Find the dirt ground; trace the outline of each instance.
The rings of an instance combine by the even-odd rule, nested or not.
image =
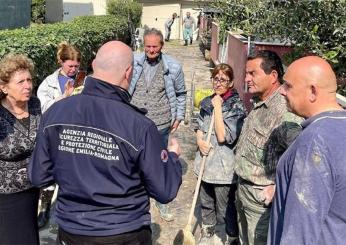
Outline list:
[[[187,91],[187,115],[186,120],[179,128],[173,136],[177,138],[182,147],[182,154],[180,158],[183,165],[183,181],[177,197],[170,205],[172,212],[175,216],[175,220],[171,222],[166,222],[160,218],[158,210],[152,204],[152,218],[153,244],[159,245],[167,245],[172,244],[175,237],[179,230],[184,228],[186,224],[191,206],[196,182],[196,177],[193,172],[193,161],[195,157],[195,153],[197,148],[192,124],[190,114],[192,108],[191,95],[191,89],[192,79],[196,88],[206,88],[210,87],[209,77],[210,79],[209,62],[204,60],[204,58],[196,42],[195,44],[186,47],[182,46],[182,42],[174,41],[165,44],[164,52],[170,54],[182,63],[184,72]],[[200,229],[200,218],[198,203],[195,212],[195,216],[193,222],[194,226],[195,237],[198,238]]]

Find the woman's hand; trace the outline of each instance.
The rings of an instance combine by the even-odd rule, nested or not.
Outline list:
[[[63,96],[65,98],[71,96],[74,90],[73,81],[74,80],[68,80],[65,85],[65,90]]]
[[[223,102],[223,100],[221,96],[216,94],[212,99],[211,101],[213,106],[214,106],[214,108],[218,107],[219,108],[222,106]]]
[[[200,140],[197,141],[198,146],[200,151],[202,155],[207,156],[209,153],[212,147],[212,145],[207,143],[205,140],[200,139]]]

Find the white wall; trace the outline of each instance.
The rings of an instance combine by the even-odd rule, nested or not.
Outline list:
[[[163,0],[159,1],[152,1],[146,0],[148,1],[143,1],[143,12],[141,22],[142,26],[146,25],[150,27],[154,27],[160,30],[164,33],[164,24],[167,19],[175,12],[178,14],[179,18],[175,20],[174,24],[172,27],[171,39],[183,39],[183,35],[182,20],[186,16],[186,12],[190,12],[195,19],[197,25],[197,17],[199,14],[199,10],[193,10],[193,8],[197,8],[197,2],[191,1],[190,2],[186,1],[176,1],[176,3],[171,3],[175,1],[167,1]],[[194,33],[194,40],[197,36],[197,32]]]
[[[82,16],[93,15],[94,10],[93,9],[93,5],[92,0],[83,0],[85,1],[79,0],[63,0],[63,20],[65,21],[69,21],[78,16]]]
[[[78,16],[97,15],[106,15],[106,0],[46,0],[46,21],[50,23],[54,22],[65,21],[69,21]]]
[[[142,26],[147,25],[147,26],[152,28],[156,28],[162,31],[164,35],[165,31],[164,24],[166,21],[174,12],[180,15],[180,4],[164,4],[148,3],[144,3],[143,6],[143,12],[141,20]],[[175,19],[174,23],[171,29],[171,39],[178,39],[179,37],[180,27],[180,23],[179,19]]]
[[[92,0],[93,7],[94,11],[94,15],[105,15],[106,13],[106,0]]]

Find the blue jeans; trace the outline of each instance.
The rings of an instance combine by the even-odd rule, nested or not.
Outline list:
[[[193,32],[192,28],[184,28],[183,33],[183,39],[185,40],[189,40],[189,38],[192,42],[193,36]]]
[[[164,146],[167,150],[169,137],[170,131],[170,127],[168,127],[160,130],[159,131],[159,132],[161,135],[163,139],[164,145]]]

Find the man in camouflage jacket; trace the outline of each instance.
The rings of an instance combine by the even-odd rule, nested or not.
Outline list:
[[[254,107],[245,120],[239,140],[236,149],[235,170],[239,178],[236,200],[239,224],[239,231],[241,244],[257,245],[266,244],[271,204],[275,189],[275,173],[277,163],[280,157],[299,133],[301,129],[300,123],[301,119],[288,111],[285,98],[278,92],[282,82],[283,70],[281,61],[277,54],[271,51],[260,51],[256,55],[249,57],[246,66],[246,76],[245,81],[248,86],[249,92],[254,95]]]

